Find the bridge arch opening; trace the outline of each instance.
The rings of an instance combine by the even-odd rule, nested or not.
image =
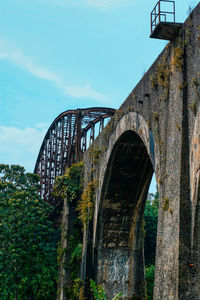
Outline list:
[[[131,130],[127,130],[118,139],[111,153],[105,175],[100,204],[96,237],[96,244],[94,248],[94,257],[96,269],[95,271],[96,281],[103,286],[109,299],[111,299],[117,293],[121,291],[123,294],[123,299],[142,299],[145,295],[144,253],[143,236],[144,232],[143,225],[143,215],[150,183],[154,172],[151,160],[144,143],[138,134]]]

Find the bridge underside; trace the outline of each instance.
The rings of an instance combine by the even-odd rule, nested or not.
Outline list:
[[[141,298],[145,295],[144,260],[143,249],[143,213],[149,186],[153,172],[152,164],[143,142],[139,136],[132,131],[127,131],[120,137],[115,146],[108,165],[105,177],[104,190],[101,209],[99,219],[99,232],[97,250],[96,265],[97,283],[103,285],[110,300],[118,292],[123,292],[123,299],[130,299],[134,296]]]

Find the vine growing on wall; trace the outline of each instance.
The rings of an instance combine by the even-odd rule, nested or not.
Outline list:
[[[58,248],[58,263],[64,268],[66,276],[65,285],[61,287],[64,291],[65,298],[69,300],[84,299],[83,292],[83,283],[80,277],[80,266],[82,254],[82,232],[87,226],[89,221],[92,219],[94,210],[94,196],[97,185],[97,179],[92,179],[83,190],[83,161],[73,165],[68,169],[64,175],[57,178],[54,187],[54,195],[66,201],[70,217],[67,223],[64,217],[61,236],[61,242]],[[92,147],[90,151],[90,157],[94,163],[98,161],[101,151],[97,148]]]
[[[63,268],[66,277],[64,280],[64,285],[60,284],[60,289],[63,289],[64,294],[64,298],[69,300],[84,299],[81,295],[83,291],[82,288],[83,284],[80,278],[80,266],[82,254],[82,227],[80,221],[78,217],[77,208],[78,202],[81,198],[81,195],[83,191],[83,161],[78,163],[74,164],[68,169],[64,175],[57,178],[54,187],[54,196],[62,199],[68,208],[69,210],[70,217],[68,221],[64,217],[63,219],[61,231],[61,241],[58,247],[58,260],[60,271],[61,277],[63,273]],[[60,290],[57,291],[60,293]]]
[[[92,219],[94,210],[94,198],[95,190],[97,186],[97,179],[94,179],[90,182],[89,182],[84,190],[82,195],[81,198],[78,203],[77,210],[79,213],[79,219],[80,219],[84,229],[85,229],[89,221]]]
[[[61,197],[63,200],[67,195],[67,199],[71,202],[78,199],[82,193],[83,189],[83,162],[79,162],[79,163],[74,164],[68,169],[67,169],[66,173],[62,176],[57,177],[55,182],[54,189],[54,196],[57,197]]]

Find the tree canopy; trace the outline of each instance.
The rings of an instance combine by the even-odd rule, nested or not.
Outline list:
[[[146,201],[145,209],[144,214],[144,219],[145,225],[144,227],[145,231],[144,248],[145,262],[146,266],[150,266],[151,264],[155,264],[156,241],[157,231],[158,211],[158,193],[154,194],[156,195],[150,195]]]
[[[46,202],[41,199],[38,194],[39,186],[39,178],[36,174],[26,173],[23,167],[16,165],[0,165],[0,237],[1,241],[0,246],[0,299],[55,299],[56,288],[57,266],[56,244],[55,239],[56,233],[52,223],[48,218],[51,208]]]

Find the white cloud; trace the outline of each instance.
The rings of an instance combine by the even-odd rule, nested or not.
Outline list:
[[[35,150],[41,142],[42,138],[44,137],[45,131],[43,130],[41,131],[34,128],[27,128],[23,130],[15,127],[10,127],[0,126],[0,143],[9,142],[11,142],[23,145],[28,146],[30,151],[34,152]]]
[[[33,172],[35,162],[41,145],[46,132],[46,130],[38,130],[34,128],[29,128],[21,129],[14,127],[8,127],[0,126],[0,163],[11,164],[19,164],[25,167],[29,171]]]
[[[44,123],[40,123],[36,124],[36,128],[44,129],[47,130],[49,128],[50,124],[49,122],[42,122]]]
[[[0,49],[0,59],[5,59],[9,60],[22,67],[28,71],[35,76],[40,78],[43,79],[52,81],[56,83],[59,82],[59,78],[52,72],[33,63],[30,59],[26,57],[19,51],[13,51],[9,52],[1,51]]]
[[[69,86],[65,88],[66,94],[67,94],[73,97],[80,98],[90,98],[95,99],[101,102],[106,102],[106,97],[100,93],[96,91],[91,88],[90,84],[88,84],[86,85],[81,87],[75,86]]]
[[[71,86],[69,85],[63,80],[54,72],[46,68],[40,66],[31,59],[27,57],[21,52],[17,50],[11,50],[6,48],[3,43],[1,39],[0,42],[0,60],[8,60],[19,66],[27,71],[33,75],[41,79],[50,81],[60,89],[65,94],[75,98],[86,98],[97,100],[101,102],[105,102],[106,98],[103,94],[99,92],[94,90],[90,85],[91,84],[86,84],[85,86],[81,86],[75,85]]]

